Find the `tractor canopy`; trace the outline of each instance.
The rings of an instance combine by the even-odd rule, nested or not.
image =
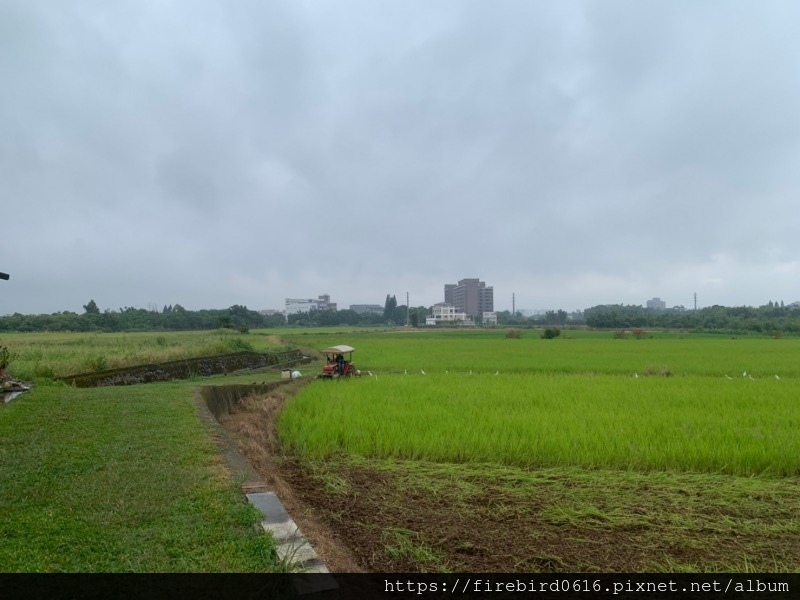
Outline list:
[[[347,353],[351,353],[355,350],[353,347],[346,345],[338,345],[336,346],[332,346],[323,350],[322,349],[322,353],[327,355],[330,354],[341,354],[343,355]]]

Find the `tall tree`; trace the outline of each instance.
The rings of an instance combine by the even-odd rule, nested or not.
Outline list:
[[[395,296],[387,294],[385,303],[384,312],[384,318],[388,320],[393,320],[394,314],[397,307],[397,301]]]
[[[99,308],[93,299],[89,299],[91,300],[87,304],[83,306],[86,314],[99,314],[100,312]]]

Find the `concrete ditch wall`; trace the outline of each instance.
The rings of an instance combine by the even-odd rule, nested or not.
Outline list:
[[[64,382],[77,387],[93,387],[137,384],[188,378],[195,376],[211,376],[243,370],[296,364],[307,360],[298,349],[284,352],[272,353],[241,352],[137,366],[78,374],[60,378]]]
[[[266,394],[275,389],[292,381],[287,378],[273,382],[253,385],[242,384],[238,385],[204,386],[200,391],[202,399],[215,419],[219,421],[221,416],[236,413],[236,407],[244,398],[256,394]]]
[[[242,489],[249,503],[259,510],[262,516],[261,527],[275,539],[278,559],[289,572],[311,574],[329,574],[328,568],[302,533],[274,491],[270,491],[247,460],[220,422],[220,418],[236,412],[238,404],[248,397],[254,395],[265,395],[279,387],[294,382],[290,378],[262,384],[205,386],[199,389],[199,408],[204,418],[213,418],[222,446],[223,459],[232,473],[243,480]],[[314,579],[310,588],[301,592],[312,597],[323,597],[318,595],[337,590],[338,586],[333,578],[329,576]]]

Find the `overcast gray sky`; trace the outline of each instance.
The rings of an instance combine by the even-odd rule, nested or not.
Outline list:
[[[475,276],[494,287],[495,309],[530,308],[575,310],[606,303],[642,304],[656,295],[671,305],[713,305],[753,305],[800,300],[800,2],[786,1],[686,0],[323,1],[274,0],[0,0],[0,270],[12,276],[0,284],[0,314],[76,311],[93,298],[102,310],[180,304],[187,308],[283,308],[284,300],[329,294],[340,305],[384,302],[387,293],[416,306],[441,302],[444,284]]]

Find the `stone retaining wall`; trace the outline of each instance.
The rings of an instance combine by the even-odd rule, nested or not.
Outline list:
[[[64,382],[77,387],[91,387],[128,385],[189,378],[195,376],[209,376],[249,369],[253,369],[283,365],[289,366],[307,360],[298,349],[284,352],[272,353],[241,352],[137,366],[125,368],[105,370],[73,375],[61,378]]]

